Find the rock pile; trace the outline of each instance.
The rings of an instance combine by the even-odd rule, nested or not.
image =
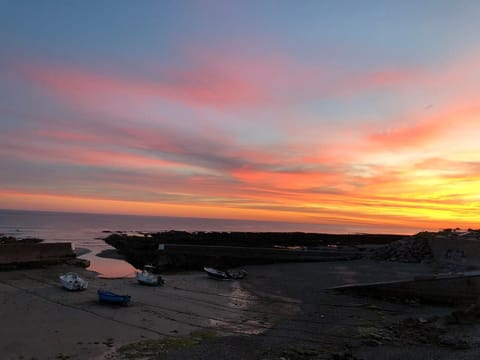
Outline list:
[[[382,247],[375,249],[371,257],[376,260],[382,260],[395,261],[409,263],[416,263],[433,260],[433,255],[428,242],[429,233],[419,233],[417,235],[393,242]]]

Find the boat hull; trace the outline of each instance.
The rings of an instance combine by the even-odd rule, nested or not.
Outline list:
[[[214,279],[221,280],[230,280],[230,278],[227,273],[213,268],[204,267],[204,271],[207,272],[208,276]]]
[[[151,273],[145,272],[138,273],[136,274],[136,278],[139,283],[143,285],[156,286],[163,284],[163,280],[161,277]]]
[[[64,274],[59,277],[62,287],[70,291],[78,291],[87,289],[88,285],[88,282],[83,279],[76,274],[74,273],[66,273],[68,274]]]
[[[102,290],[98,290],[97,293],[99,298],[99,302],[104,302],[114,304],[124,305],[128,305],[129,304],[131,300],[131,296],[127,295],[121,295],[117,294],[107,291]]]
[[[232,280],[243,279],[247,274],[248,273],[244,270],[232,271],[223,271],[212,268],[206,267],[204,267],[204,271],[207,272],[208,276],[215,279],[220,280]]]

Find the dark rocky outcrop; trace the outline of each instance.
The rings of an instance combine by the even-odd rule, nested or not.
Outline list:
[[[358,245],[367,243],[372,244],[385,244],[405,237],[401,235],[381,234],[335,234],[315,233],[293,232],[198,232],[176,231],[170,231],[154,233],[145,235],[160,243],[190,244],[205,245],[258,247],[287,246],[308,246],[331,245]]]

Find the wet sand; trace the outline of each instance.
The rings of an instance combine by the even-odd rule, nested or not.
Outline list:
[[[361,260],[332,262],[279,264],[246,267],[250,276],[240,281],[218,281],[207,278],[202,271],[163,276],[166,282],[164,287],[146,287],[137,284],[134,279],[100,279],[88,271],[62,266],[41,269],[0,272],[0,351],[3,359],[123,359],[123,354],[116,352],[122,345],[145,340],[161,339],[165,337],[182,338],[199,331],[208,331],[216,334],[213,339],[165,354],[146,356],[146,358],[191,359],[330,359],[341,356],[346,359],[477,359],[480,340],[476,334],[480,333],[477,325],[446,325],[441,329],[442,343],[424,337],[436,329],[429,319],[445,317],[453,308],[410,302],[405,300],[391,301],[336,293],[327,289],[333,286],[357,282],[403,279],[415,275],[430,274],[433,270],[433,264],[407,264]],[[57,280],[60,273],[73,270],[90,280],[89,289],[82,292],[69,292],[61,289]],[[132,295],[132,304],[126,308],[98,304],[96,293],[98,287]],[[409,318],[419,322],[413,328],[402,324]],[[458,339],[467,339],[469,344],[462,344]]]
[[[295,313],[296,305],[287,303],[276,306],[276,312],[270,315],[264,314],[260,318],[248,309],[263,310],[269,303],[244,290],[238,282],[210,280],[204,272],[190,272],[163,276],[166,285],[158,287],[141,286],[133,278],[111,279],[100,279],[93,273],[79,268],[64,266],[55,266],[48,268],[0,272],[0,318],[2,322],[0,329],[0,352],[2,359],[96,359],[119,358],[115,351],[122,345],[149,339],[158,339],[166,337],[182,338],[199,331],[213,332],[215,336],[257,334],[266,331],[278,318]],[[60,287],[58,275],[72,270],[89,281],[89,289],[79,292],[69,292]],[[133,296],[131,304],[125,307],[99,304],[96,292],[99,288]]]
[[[451,307],[417,303],[414,299],[381,299],[337,293],[328,289],[333,286],[363,282],[403,279],[416,275],[430,274],[437,269],[435,264],[413,264],[360,260],[333,262],[280,264],[248,267],[249,277],[246,288],[260,296],[264,294],[275,295],[285,299],[294,299],[300,302],[300,311],[291,317],[280,319],[272,329],[257,337],[224,337],[158,358],[182,360],[191,359],[273,359],[307,359],[372,360],[477,359],[480,346],[480,320],[475,321],[471,324],[446,324],[445,318],[455,309]]]

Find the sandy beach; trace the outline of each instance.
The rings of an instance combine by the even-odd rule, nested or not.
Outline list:
[[[0,315],[2,322],[0,333],[0,350],[3,359],[131,359],[135,358],[204,359],[476,359],[479,341],[478,326],[474,324],[446,325],[440,320],[453,311],[451,307],[423,304],[403,299],[394,301],[340,294],[327,289],[333,286],[358,282],[396,279],[432,273],[432,264],[408,264],[362,260],[248,266],[249,277],[238,281],[218,281],[210,279],[201,271],[164,275],[165,285],[160,287],[141,286],[133,279],[99,279],[94,273],[62,265],[48,268],[0,272]],[[69,292],[59,287],[58,274],[73,270],[89,280],[89,288],[81,292]],[[96,293],[99,288],[132,295],[132,303],[127,308],[99,304]],[[166,346],[165,339],[171,339],[173,346]]]
[[[0,316],[2,323],[0,334],[0,351],[3,359],[99,359],[120,357],[115,352],[122,345],[149,339],[157,339],[166,337],[183,338],[195,332],[212,333],[216,336],[229,335],[256,334],[266,331],[277,319],[294,314],[299,306],[293,301],[280,302],[272,307],[265,297],[261,299],[248,291],[237,282],[211,280],[202,272],[193,272],[162,276],[167,284],[160,287],[141,286],[133,278],[113,279],[101,279],[91,272],[68,266],[55,266],[47,268],[0,272]],[[58,275],[72,270],[89,281],[89,289],[79,292],[69,292],[60,287]],[[132,296],[132,302],[128,307],[99,304],[96,292],[100,288]],[[261,312],[268,307],[272,310],[270,315],[265,313],[259,318],[257,313],[246,310],[257,310]],[[279,299],[272,295],[271,300]]]

